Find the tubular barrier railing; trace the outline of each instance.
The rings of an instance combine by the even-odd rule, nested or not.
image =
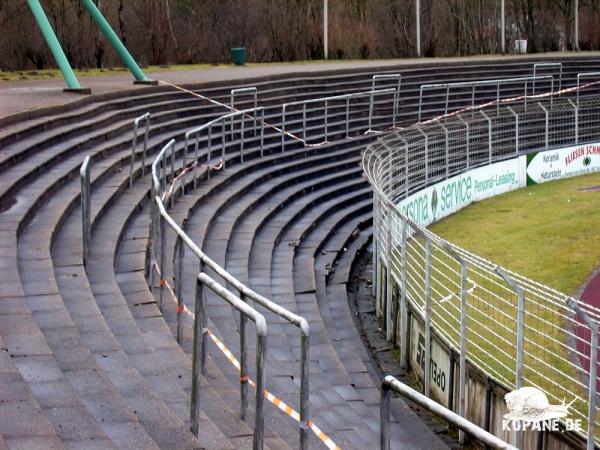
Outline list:
[[[577,398],[570,412],[587,427],[588,448],[594,444],[596,383],[597,324],[600,319],[599,309],[494,264],[442,239],[425,228],[432,220],[418,206],[398,205],[402,200],[426,187],[479,166],[514,158],[532,151],[600,141],[599,122],[600,96],[581,98],[578,106],[566,98],[534,102],[484,108],[472,115],[471,111],[412,126],[385,136],[364,151],[362,165],[374,192],[373,261],[377,312],[384,318],[388,338],[397,336],[402,362],[408,361],[409,314],[416,315],[424,322],[425,337],[430,343],[433,332],[454,352],[460,355],[459,414],[464,417],[465,369],[466,359],[497,383],[510,390],[526,385],[539,387],[558,403],[567,398]],[[392,304],[391,283],[400,287],[399,301]],[[425,363],[425,394],[433,379]],[[581,323],[592,333],[589,342],[581,330]],[[424,361],[430,361],[431,351],[426,341]]]
[[[138,117],[134,121],[134,125],[132,142],[130,162],[129,175],[129,186],[131,187],[133,184],[133,174],[134,162],[137,149],[138,133],[139,126],[141,122],[145,122],[144,135],[142,157],[141,172],[142,176],[146,175],[145,174],[146,158],[147,154],[148,138],[151,114],[148,112]]]
[[[258,112],[258,91],[256,87],[247,87],[243,88],[232,89],[230,92],[230,105],[231,111],[236,111],[235,102],[236,96],[245,95],[250,95],[252,96],[254,115],[254,129],[256,132],[257,124],[257,117],[256,113]],[[235,131],[234,117],[232,117],[230,126],[231,128],[231,139],[234,140],[234,129]],[[242,116],[241,120],[244,120],[244,116]]]
[[[562,81],[563,67],[562,63],[558,62],[542,62],[533,64],[533,76],[532,95],[535,95],[536,85],[536,77],[538,69],[546,69],[557,68],[559,69],[558,82],[558,91],[560,92],[562,89]]]
[[[384,378],[381,387],[380,414],[380,446],[381,450],[390,450],[390,432],[389,427],[390,423],[391,399],[391,391],[395,392],[408,399],[446,421],[456,427],[472,436],[488,448],[494,449],[517,450],[517,448],[503,441],[497,437],[460,416],[406,385],[390,375]]]
[[[540,75],[536,76],[531,76],[483,80],[445,83],[424,84],[420,86],[418,109],[418,122],[421,122],[422,117],[423,95],[426,90],[445,90],[444,114],[448,114],[449,110],[449,102],[451,90],[458,88],[471,88],[471,106],[473,109],[476,105],[476,88],[483,86],[496,86],[496,96],[497,108],[500,108],[501,91],[501,87],[506,86],[511,86],[511,89],[515,90],[515,85],[522,86],[523,92],[524,105],[527,106],[527,100],[530,83],[534,84],[538,81],[545,80],[550,80],[550,92],[554,92],[554,79],[552,75]]]
[[[87,270],[89,260],[91,236],[91,194],[90,171],[90,157],[89,155],[85,157],[80,169],[81,199],[82,221],[82,233],[83,255],[83,260],[84,266]]]
[[[392,95],[391,110],[392,108],[392,117],[391,126],[394,127],[396,123],[397,88],[390,88],[373,91],[369,91],[319,98],[290,102],[283,104],[282,108],[281,125],[281,150],[285,151],[286,137],[290,135],[286,127],[290,114],[302,114],[301,124],[302,140],[305,144],[308,144],[307,129],[307,105],[314,104],[323,104],[324,108],[323,127],[324,142],[328,142],[330,120],[332,117],[329,110],[331,104],[337,102],[344,102],[345,111],[342,113],[345,124],[345,129],[346,139],[349,135],[351,114],[351,100],[363,98],[369,98],[368,120],[366,132],[372,132],[372,126],[374,111],[374,99],[379,96],[387,96]],[[302,106],[300,111],[290,112],[288,109],[295,106]]]
[[[240,312],[240,335],[245,337],[246,319],[250,318],[256,325],[256,385],[255,418],[253,449],[262,449],[264,441],[264,415],[263,411],[265,391],[265,365],[267,354],[267,322],[263,316],[244,302],[242,298],[237,297],[204,273],[200,272],[197,278],[196,289],[194,330],[193,341],[193,366],[191,404],[191,431],[198,436],[198,423],[200,412],[201,375],[206,376],[207,340],[207,311],[204,290],[205,286]],[[242,385],[241,414],[242,421],[246,419],[248,375],[245,344],[243,341],[240,350],[240,381]]]
[[[239,293],[240,298],[251,300],[299,328],[301,336],[300,387],[300,447],[304,449],[308,446],[309,388],[309,374],[308,363],[310,330],[306,320],[282,307],[247,287],[205,254],[170,216],[166,210],[165,203],[177,192],[183,192],[181,188],[177,191],[173,188],[167,190],[166,186],[168,173],[167,158],[169,152],[172,161],[175,157],[175,141],[171,140],[161,151],[152,164],[152,188],[154,199],[151,215],[151,266],[160,270],[164,270],[166,259],[166,228],[167,224],[175,233],[177,240],[175,260],[180,261],[175,290],[178,303],[177,328],[181,329],[181,322],[183,318],[182,275],[181,271],[184,248],[188,248],[200,261],[204,269],[210,269]],[[178,175],[171,169],[173,187],[178,177],[181,183],[185,180],[183,176],[192,166],[186,165],[185,160]],[[246,342],[245,327],[240,325],[240,346],[242,355],[246,354]],[[161,277],[160,284],[160,299],[159,304],[162,309],[162,301],[166,287],[166,283],[163,272],[158,272]],[[246,405],[247,385],[244,380],[241,391],[242,405]],[[230,119],[230,114],[220,118],[226,122]],[[157,255],[160,255],[160,263],[157,262]],[[245,323],[245,319],[241,318],[241,324]],[[156,248],[160,244],[160,251]],[[241,362],[244,367],[246,362]]]

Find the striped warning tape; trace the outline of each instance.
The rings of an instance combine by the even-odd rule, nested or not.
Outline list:
[[[241,111],[228,105],[198,93],[168,82],[162,80],[158,80],[159,83],[173,88],[214,104],[225,108],[233,112],[239,112]],[[318,147],[327,143],[327,140],[317,143],[308,143],[305,139],[298,136],[272,124],[270,124],[262,119],[258,118],[256,120],[264,122],[264,125],[282,134],[302,143],[307,147]],[[363,134],[381,134],[391,130],[397,129],[394,125],[388,130],[368,130]],[[245,116],[252,117],[249,113]],[[353,139],[351,136],[349,140]]]
[[[287,404],[265,389],[264,397],[278,408],[296,421],[300,422],[300,414]],[[313,432],[323,443],[329,450],[342,450],[339,446],[311,420],[307,420],[307,425]],[[236,369],[240,370],[240,364],[237,359],[220,339],[207,329],[207,333],[216,345]],[[172,299],[177,303],[177,298],[174,291],[167,280],[162,278],[160,268],[156,262],[154,266],[160,278],[160,284],[165,286],[171,295]],[[196,315],[184,304],[180,312],[182,312],[193,321]],[[255,382],[249,378],[247,380],[251,386],[256,387]]]
[[[451,117],[466,112],[478,110],[491,106],[509,103],[521,100],[532,100],[562,95],[562,94],[574,92],[578,90],[582,90],[600,84],[600,80],[579,85],[579,88],[576,86],[555,91],[552,91],[540,94],[532,95],[522,95],[514,97],[495,100],[482,104],[474,106],[470,106],[448,113],[447,113],[419,123],[422,124],[426,124],[438,121],[442,119]]]

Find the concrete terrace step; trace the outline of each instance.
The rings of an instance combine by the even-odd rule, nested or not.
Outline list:
[[[2,359],[0,377],[7,376],[19,396],[9,395],[8,402],[32,418],[27,427],[7,425],[20,416],[9,412],[9,420],[0,424],[0,446],[41,445],[41,437],[49,447],[158,448],[171,447],[244,448],[250,446],[252,429],[237,418],[238,382],[230,365],[216,352],[209,361],[209,376],[205,383],[200,442],[188,433],[190,359],[176,344],[139,269],[143,267],[147,197],[150,176],[140,177],[137,163],[134,188],[125,190],[132,119],[143,112],[153,111],[149,159],[172,137],[180,138],[187,129],[220,114],[223,108],[192,99],[188,94],[161,88],[67,108],[0,130],[0,164],[3,174],[0,184],[0,227],[2,238],[0,301],[0,345],[10,357]],[[200,183],[199,195],[184,196],[174,206],[183,210],[178,219],[190,216],[189,229],[194,228],[193,220],[206,211],[197,235],[219,262],[252,283],[270,277],[273,297],[315,320],[311,369],[315,395],[311,399],[316,420],[338,443],[358,447],[370,444],[366,437],[376,430],[375,411],[376,384],[370,384],[347,357],[348,342],[357,344],[342,290],[352,259],[339,251],[344,245],[352,250],[364,244],[364,235],[353,241],[351,232],[368,218],[368,201],[360,189],[359,170],[351,167],[359,144],[367,144],[369,137],[308,150],[291,143],[287,152],[278,155],[278,135],[269,129],[266,158],[239,165],[234,143],[230,143],[227,171]],[[371,72],[365,70],[352,73],[258,81],[260,98],[270,116],[283,102],[370,88]],[[510,75],[531,74],[531,62],[408,68],[404,73],[401,121],[410,121],[414,114],[416,93],[421,82],[478,78],[490,73]],[[271,328],[275,340],[272,355],[279,363],[272,390],[297,408],[297,380],[286,375],[298,372],[297,330],[275,321]],[[92,258],[87,275],[82,267],[77,175],[83,151],[93,154],[94,222]],[[267,416],[267,445],[272,449],[297,445],[297,425],[275,410]],[[235,317],[211,302],[214,329],[233,349],[237,348]],[[199,90],[221,100],[228,100],[229,85],[219,83]],[[337,262],[340,267],[326,280],[318,266]],[[317,108],[308,108],[309,122],[318,127],[323,113]],[[340,136],[343,131],[341,120],[331,119],[331,136]],[[247,141],[248,159],[257,156],[257,140]],[[274,230],[278,233],[271,246],[262,239]],[[568,80],[579,70],[574,63],[565,73]],[[333,386],[331,375],[338,375],[346,384]],[[299,240],[296,248],[288,246],[285,236]],[[369,417],[361,425],[351,416]],[[363,383],[363,395],[357,393],[356,382]],[[394,425],[396,436],[405,432]],[[189,332],[183,346],[189,349]],[[577,66],[593,67],[594,61]],[[345,404],[341,411],[330,406]],[[427,108],[439,108],[433,101]]]

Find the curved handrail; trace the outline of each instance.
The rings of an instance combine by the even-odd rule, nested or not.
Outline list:
[[[185,244],[201,262],[203,266],[211,269],[226,282],[239,292],[242,298],[248,298],[299,328],[300,332],[301,347],[300,376],[300,447],[304,449],[308,446],[309,414],[309,366],[310,328],[306,319],[286,309],[256,292],[244,284],[204,253],[167,212],[164,202],[173,198],[174,193],[173,189],[166,190],[167,170],[160,171],[160,163],[166,169],[167,155],[170,151],[173,184],[175,180],[174,160],[175,156],[175,140],[171,139],[159,152],[152,164],[152,192],[151,231],[150,235],[153,242],[151,246],[152,264],[154,267],[157,252],[155,248],[157,237],[160,236],[161,254],[160,266],[162,271],[165,264],[165,223],[176,233],[178,241]],[[190,169],[186,160],[188,137],[206,130],[210,130],[212,126],[237,116],[249,114],[256,111],[251,109],[226,114],[186,133],[186,141],[181,172],[183,175],[181,183],[183,192],[186,171]],[[161,279],[161,305],[164,292],[165,282]],[[196,146],[196,157],[192,165],[196,169],[198,158],[198,147]],[[180,263],[184,246],[180,244],[178,248]],[[177,289],[178,302],[181,302],[181,288]],[[245,331],[240,330],[241,339],[245,340]],[[178,314],[178,331],[180,328],[181,314]],[[260,125],[264,128],[264,115]],[[181,271],[177,283],[181,284]],[[264,107],[256,109],[264,113]],[[210,155],[210,147],[206,154]],[[209,172],[211,167],[206,167]]]
[[[486,315],[471,306],[469,360],[501,384],[518,387],[524,382],[536,385],[535,371],[543,370],[547,393],[560,402],[563,396],[576,395],[579,400],[586,401],[581,391],[588,389],[590,399],[597,380],[585,381],[585,370],[558,352],[563,348],[587,358],[581,351],[565,344],[565,337],[575,342],[586,342],[572,330],[578,326],[575,316],[584,311],[597,323],[600,319],[600,310],[516,273],[498,267],[491,262],[444,240],[407,216],[400,208],[399,201],[434,183],[480,166],[525,154],[529,150],[546,149],[576,144],[577,131],[588,131],[586,141],[598,141],[597,121],[593,113],[600,103],[600,96],[587,98],[577,109],[569,99],[555,99],[552,108],[543,104],[515,105],[506,113],[496,115],[496,107],[483,119],[471,118],[471,113],[441,119],[427,124],[417,124],[383,138],[366,149],[362,158],[363,169],[374,191],[374,266],[381,264],[387,265],[388,282],[405,280],[401,308],[407,308],[409,303],[424,320],[427,340],[429,322],[449,348],[457,349],[466,332],[457,327],[466,323],[456,318],[458,307],[446,300],[465,296],[467,277],[452,266],[451,260],[468,265],[469,278],[478,280],[469,296],[487,310]],[[504,138],[492,135],[491,128],[494,121],[503,121],[503,131],[512,130],[516,137],[508,143],[518,142],[522,132],[528,143],[512,153],[503,152]],[[459,135],[451,145],[447,139],[448,128],[457,123],[468,124],[470,135],[483,136],[479,149],[469,148]],[[595,409],[589,406],[587,441],[594,440]],[[451,157],[461,160],[449,174],[439,175],[435,170],[448,164]],[[523,303],[519,310],[505,298],[518,296]],[[437,163],[427,162],[433,148],[440,152]],[[546,324],[541,331],[534,328],[526,319]],[[560,323],[548,321],[545,315],[551,313],[560,318]],[[549,121],[549,114],[561,115],[562,121]],[[488,317],[491,313],[497,318],[492,328]],[[493,354],[493,364],[484,357],[486,352]],[[535,346],[536,338],[545,343],[546,347]],[[406,246],[412,251],[410,258],[406,258]],[[426,278],[433,273],[436,284]],[[582,411],[575,411],[579,417],[587,417]],[[516,347],[516,359],[510,352]],[[425,360],[429,360],[427,344]],[[400,248],[405,256],[398,256]],[[426,285],[422,292],[418,285]],[[516,375],[516,384],[510,379]],[[596,351],[591,348],[592,359]]]

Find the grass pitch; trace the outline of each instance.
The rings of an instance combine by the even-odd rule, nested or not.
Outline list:
[[[535,185],[476,203],[429,227],[431,231],[450,241],[491,261],[572,296],[600,264],[600,173],[578,177]],[[597,187],[596,191],[588,190]]]

